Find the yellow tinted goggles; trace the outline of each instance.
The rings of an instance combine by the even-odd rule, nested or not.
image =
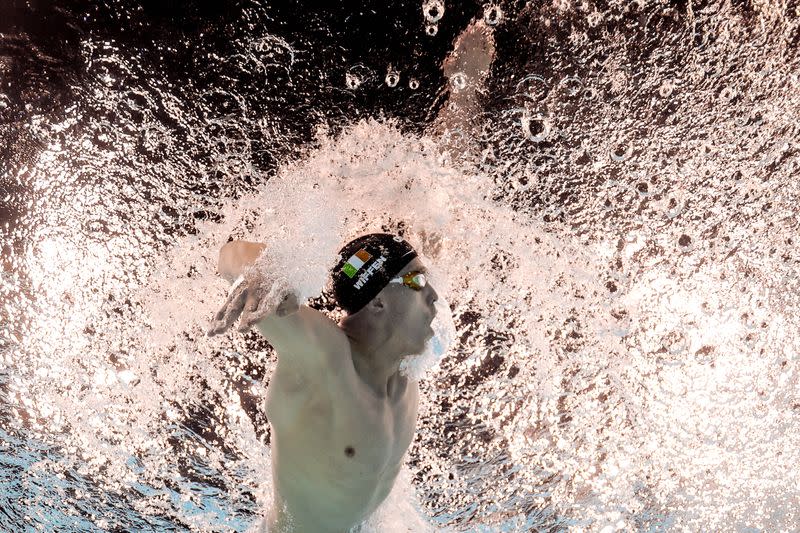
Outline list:
[[[408,287],[418,291],[425,287],[427,283],[427,278],[424,272],[417,271],[413,271],[401,276],[396,277],[390,280],[390,283],[401,283]]]

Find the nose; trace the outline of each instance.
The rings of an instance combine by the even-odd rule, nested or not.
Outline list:
[[[427,303],[431,306],[437,301],[438,301],[438,293],[434,290],[432,286],[428,285],[425,287],[429,289],[426,299]]]

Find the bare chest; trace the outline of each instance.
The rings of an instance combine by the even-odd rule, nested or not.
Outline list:
[[[395,398],[379,400],[360,382],[350,379],[307,379],[278,369],[271,380],[267,401],[267,413],[273,432],[273,466],[280,489],[288,498],[293,493],[298,500],[314,494],[342,509],[371,506],[371,502],[380,503],[390,491],[415,432],[418,401],[418,388],[416,382],[409,382],[402,394]]]

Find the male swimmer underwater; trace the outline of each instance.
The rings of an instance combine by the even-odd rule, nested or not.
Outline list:
[[[400,374],[399,367],[404,357],[422,352],[433,331],[431,327],[438,295],[426,278],[426,270],[413,248],[402,238],[386,234],[370,234],[355,239],[341,249],[339,262],[331,271],[334,299],[347,314],[338,325],[322,313],[299,303],[289,287],[283,288],[281,304],[275,305],[276,299],[267,297],[273,280],[260,279],[256,268],[249,268],[264,251],[264,245],[242,241],[229,242],[220,250],[218,270],[229,282],[243,275],[216,316],[208,335],[223,333],[241,314],[239,331],[248,331],[254,324],[275,349],[279,359],[269,385],[266,410],[272,430],[272,465],[274,485],[274,510],[267,520],[268,532],[291,531],[306,533],[345,532],[365,520],[389,494],[415,431],[419,394],[418,383]]]

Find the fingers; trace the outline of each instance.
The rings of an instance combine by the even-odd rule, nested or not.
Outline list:
[[[218,312],[215,315],[214,319],[217,321],[223,320],[224,317],[231,304],[236,300],[241,297],[243,292],[247,291],[247,284],[242,283],[233,290],[227,297],[225,302]]]
[[[242,311],[248,295],[248,291],[246,287],[242,288],[241,285],[234,294],[234,297],[230,303],[224,316],[226,327],[231,325],[241,313]]]
[[[242,314],[239,327],[239,332],[244,332],[271,314],[283,317],[296,312],[299,308],[297,301],[297,296],[293,293],[284,293],[281,303],[276,307],[276,290],[271,290],[257,302],[257,306],[252,310]]]
[[[259,299],[255,300],[248,311],[242,315],[238,329],[241,332],[245,332],[269,314],[274,308],[274,303],[269,296],[263,296]]]
[[[243,333],[247,332],[255,323],[252,316],[248,311],[242,314],[240,319],[239,324],[237,328],[238,332]]]
[[[255,311],[258,307],[260,302],[263,298],[263,291],[259,289],[256,289],[249,294],[244,308],[244,312],[251,313]]]
[[[207,335],[212,336],[222,333],[227,330],[240,315],[245,304],[248,293],[246,285],[242,284],[234,290],[220,310],[216,313],[215,318],[211,325]]]
[[[239,319],[238,331],[243,333],[272,313],[282,317],[296,312],[299,308],[296,295],[292,292],[284,292],[279,299],[279,288],[275,285],[269,290],[259,286],[249,287],[247,283],[243,283],[231,293],[222,307],[215,315],[207,334],[209,338],[227,331],[235,321]],[[280,305],[275,304],[280,301]]]
[[[212,323],[211,327],[209,329],[206,333],[208,337],[213,337],[224,332],[226,330],[225,329],[221,327],[215,322],[216,323]]]
[[[259,307],[265,299],[263,290],[259,287],[249,295],[240,318],[240,322],[238,327],[238,331],[243,333],[250,329],[258,320],[257,313]]]
[[[246,333],[251,327],[258,322],[254,319],[251,314],[247,313],[242,315],[237,329],[239,333]]]

